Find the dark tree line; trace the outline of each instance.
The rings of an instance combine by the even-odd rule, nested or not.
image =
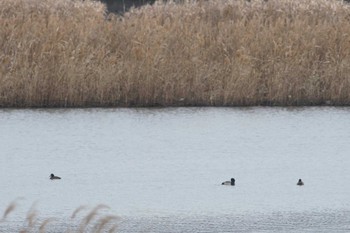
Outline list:
[[[143,5],[150,4],[152,4],[156,1],[154,0],[102,0],[100,1],[104,3],[107,5],[107,9],[109,12],[116,13],[123,13],[127,11],[132,7],[139,7]]]

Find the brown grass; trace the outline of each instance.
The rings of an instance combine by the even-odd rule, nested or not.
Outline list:
[[[182,4],[157,4],[133,10],[122,17],[112,16],[106,17],[104,6],[98,2],[70,0],[0,0],[0,107],[56,107],[129,106],[234,106],[257,105],[350,105],[350,7],[338,0],[273,0],[266,1],[253,0],[249,3],[243,0],[217,0],[189,2]]]
[[[89,209],[85,206],[82,206],[76,209],[73,213],[71,217],[71,225],[67,223],[63,226],[55,226],[56,230],[58,227],[61,232],[72,233],[88,233],[117,232],[119,222],[120,218],[115,215],[111,215],[107,213],[101,213],[101,210],[106,209],[110,209],[105,205],[99,205],[87,212],[86,215],[80,218],[77,218],[78,213],[79,213],[85,209]],[[44,219],[39,219],[39,213],[36,208],[36,204],[33,204],[29,211],[28,211],[24,221],[21,225],[24,225],[19,231],[19,233],[26,233],[35,232],[44,233],[50,230],[51,224],[59,219],[52,217]],[[13,201],[4,211],[3,217],[0,222],[0,229],[6,230],[3,225],[7,221],[7,217],[14,211],[18,204],[17,201]]]

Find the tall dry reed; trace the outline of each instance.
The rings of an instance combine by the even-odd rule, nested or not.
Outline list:
[[[105,106],[195,106],[294,105],[316,105],[323,104],[350,105],[350,7],[339,0],[253,0],[249,2],[242,0],[200,0],[181,4],[161,3],[132,10],[123,17],[106,16],[104,4],[90,1],[62,0],[0,0],[0,107],[82,107]]]
[[[34,203],[27,213],[27,214],[23,222],[8,222],[8,216],[12,214],[18,205],[17,201],[13,201],[5,210],[3,216],[0,220],[0,232],[10,232],[29,233],[36,232],[41,233],[50,232],[54,229],[63,233],[99,233],[108,232],[110,233],[117,232],[120,219],[118,216],[100,212],[104,209],[109,209],[109,207],[105,205],[98,205],[94,208],[90,210],[81,217],[76,216],[81,212],[89,208],[85,206],[81,206],[74,211],[70,219],[66,219],[64,223],[57,223],[58,219],[53,217],[45,218],[39,218],[39,213],[36,208],[36,204]],[[18,231],[14,229],[18,227]]]

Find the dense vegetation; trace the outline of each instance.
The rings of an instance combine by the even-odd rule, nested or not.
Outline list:
[[[188,2],[183,4],[159,3],[132,10],[122,16],[107,15],[104,4],[90,1],[58,0],[0,0],[0,107],[67,107],[118,106],[216,106],[285,105],[350,105],[350,9],[348,4],[335,0],[271,0],[267,1],[253,0],[249,2],[242,0],[225,1],[219,0]]]

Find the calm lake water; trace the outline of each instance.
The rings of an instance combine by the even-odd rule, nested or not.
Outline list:
[[[41,218],[55,217],[56,221],[48,225],[48,232],[63,232],[69,224],[69,219],[74,210],[81,205],[92,207],[102,203],[110,207],[109,213],[121,216],[119,232],[312,232],[350,232],[350,108],[258,108],[176,108],[154,109],[104,109],[0,110],[0,217],[11,202],[17,198],[18,207],[8,217],[7,221],[0,224],[0,232],[17,232],[23,225],[27,212],[34,202]],[[236,178],[236,186],[222,186],[221,182],[228,180],[232,177]],[[51,181],[48,176],[52,173],[61,176],[62,180]],[[295,185],[300,177],[306,184],[302,187]]]

